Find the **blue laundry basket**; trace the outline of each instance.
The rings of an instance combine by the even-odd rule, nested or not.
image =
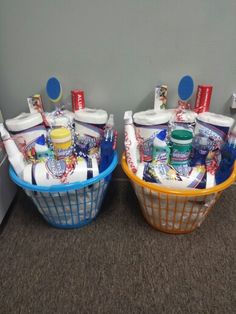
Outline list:
[[[91,222],[97,215],[99,211],[113,171],[118,163],[117,153],[115,151],[112,163],[108,168],[97,176],[86,181],[60,185],[56,185],[49,187],[39,186],[30,184],[20,179],[16,174],[12,167],[10,167],[9,171],[11,179],[19,186],[24,189],[25,193],[31,198],[46,221],[51,225],[58,228],[79,228]]]

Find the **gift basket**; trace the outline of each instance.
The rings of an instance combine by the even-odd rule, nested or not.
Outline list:
[[[122,158],[121,164],[124,171],[131,181],[140,204],[144,216],[149,224],[158,230],[173,234],[188,233],[199,227],[211,210],[223,191],[231,185],[236,179],[236,133],[233,127],[234,120],[230,117],[209,112],[209,107],[212,90],[212,86],[198,86],[195,107],[192,111],[188,101],[193,92],[193,81],[191,77],[187,76],[181,79],[178,90],[180,99],[176,109],[166,109],[167,95],[167,86],[158,86],[155,91],[155,104],[154,109],[136,113],[133,115],[131,111],[127,111],[124,116],[125,128],[125,153]]]
[[[52,113],[45,112],[42,100],[39,94],[28,98],[29,113],[23,113],[13,119],[9,119],[0,125],[0,132],[11,166],[9,171],[11,179],[19,186],[24,189],[25,193],[31,198],[39,211],[47,222],[53,226],[60,228],[77,228],[87,224],[95,218],[99,211],[113,171],[118,163],[116,150],[117,132],[114,128],[114,118],[112,114],[108,117],[106,110],[86,108],[83,91],[77,90],[72,90],[72,111],[64,110],[61,100],[62,96],[61,85],[57,78],[53,77],[47,81],[46,89],[49,98],[57,107]]]
[[[39,211],[47,222],[53,226],[60,228],[78,228],[91,222],[95,218],[99,211],[111,178],[111,175],[118,162],[117,153],[115,152],[112,162],[107,169],[95,177],[82,182],[78,182],[62,185],[57,185],[49,187],[33,185],[24,181],[18,177],[12,167],[10,167],[10,176],[13,181],[24,190],[27,195],[31,198]]]

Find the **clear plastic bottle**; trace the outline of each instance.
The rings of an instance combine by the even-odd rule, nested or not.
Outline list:
[[[194,138],[192,144],[192,150],[191,157],[190,166],[193,167],[201,165],[205,165],[205,161],[208,153],[210,149],[210,145],[209,140],[208,138],[203,136],[199,134],[197,134]]]

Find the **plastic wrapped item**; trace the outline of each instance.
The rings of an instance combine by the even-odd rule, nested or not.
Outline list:
[[[74,113],[68,110],[58,109],[57,110],[50,113],[46,113],[46,117],[48,124],[50,128],[65,127],[67,128],[73,126],[74,122]]]
[[[22,177],[24,181],[34,185],[47,186],[57,185],[59,184],[66,183],[81,182],[96,176],[99,174],[97,159],[93,158],[88,158],[87,160],[83,158],[79,158],[78,160],[73,160],[69,161],[61,160],[49,159],[44,162],[33,164],[28,164],[23,170]]]
[[[214,149],[216,150],[211,150],[207,155],[205,165],[206,163],[207,177],[206,188],[210,188],[215,186],[216,185],[215,176],[217,170],[219,166],[221,158],[221,154],[219,149]]]
[[[125,147],[125,151],[126,155],[127,163],[130,169],[133,173],[136,173],[138,168],[138,162],[140,161],[139,148],[139,144],[136,137],[134,128],[132,115],[132,111],[126,111],[124,115],[125,131],[125,143],[124,141]]]
[[[113,159],[114,153],[114,151],[116,147],[117,136],[117,132],[114,128],[114,116],[115,115],[111,114],[107,122],[104,132],[104,134],[103,138],[101,142],[101,158],[99,168],[100,172],[104,171],[107,167],[108,168],[111,163]]]
[[[43,119],[40,113],[21,113],[21,114],[12,119],[9,119],[5,121],[8,129],[16,144],[19,149],[24,155],[27,159],[31,158],[32,154],[31,150],[34,149],[35,144],[38,138],[42,135],[47,136],[47,131],[43,123]]]
[[[155,87],[154,107],[155,112],[156,111],[165,110],[167,109],[167,89],[168,89],[167,85],[159,85]]]
[[[172,110],[164,110],[158,112],[154,110],[148,110],[146,111],[138,112],[134,114],[133,118],[136,132],[136,136],[140,144],[141,148],[141,159],[146,162],[147,161],[151,161],[152,157],[153,141],[157,134],[162,131],[167,129],[169,120],[172,114]]]
[[[216,178],[216,184],[219,184],[223,182],[228,179],[232,172],[235,160],[236,160],[236,139],[235,134],[231,134],[228,140],[224,145],[221,151],[221,160],[218,168],[216,171],[215,180]]]
[[[78,143],[88,144],[89,149],[88,154],[92,157],[98,156],[100,149],[100,143],[102,139],[103,135],[104,128],[107,121],[108,116],[106,111],[99,109],[95,109],[85,108],[75,112],[75,132],[78,138]]]
[[[27,99],[28,104],[30,112],[31,113],[43,113],[44,111],[42,99],[40,95],[38,94],[33,95],[35,96],[29,97]]]
[[[222,145],[225,141],[230,130],[230,129],[234,123],[234,119],[230,117],[210,112],[204,112],[199,114],[196,120],[196,125],[195,132],[196,134],[200,134],[213,140],[214,144],[213,143],[214,149],[221,148]]]
[[[212,147],[212,141],[208,138],[202,135],[198,134],[193,138],[192,147],[191,158],[190,162],[190,166],[193,167],[199,165],[205,165],[205,161],[208,153]]]
[[[179,100],[178,108],[174,110],[172,115],[170,119],[168,129],[169,127],[169,133],[177,129],[182,129],[190,131],[194,134],[195,123],[197,115],[195,112],[190,110],[190,105],[184,102],[180,101]]]
[[[72,107],[72,111],[74,112],[78,110],[84,109],[85,107],[84,91],[80,90],[73,90],[71,91]]]
[[[25,158],[24,160],[24,155],[19,150],[16,145],[16,144],[12,138],[11,137],[9,133],[5,128],[3,124],[4,123],[0,123],[0,132],[3,143],[5,147],[6,152],[8,156],[9,161],[17,175],[20,177],[21,177],[26,165]]]
[[[194,107],[194,111],[197,113],[208,112],[210,107],[211,96],[212,94],[213,86],[210,86],[198,85],[196,96],[195,106]]]
[[[170,165],[166,164],[161,164],[143,163],[139,165],[138,170],[136,174],[139,178],[145,181],[160,184],[171,189],[180,189],[205,188],[207,183],[206,180],[206,171],[204,166],[200,166],[192,168],[188,168],[188,175],[184,176],[179,173],[175,168]]]

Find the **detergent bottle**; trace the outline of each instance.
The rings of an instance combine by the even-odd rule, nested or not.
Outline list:
[[[165,140],[166,138],[166,133],[167,133],[166,129],[165,129],[158,133],[154,139],[153,143],[152,158],[152,162],[155,163],[168,163],[170,153],[170,149],[167,144]]]

